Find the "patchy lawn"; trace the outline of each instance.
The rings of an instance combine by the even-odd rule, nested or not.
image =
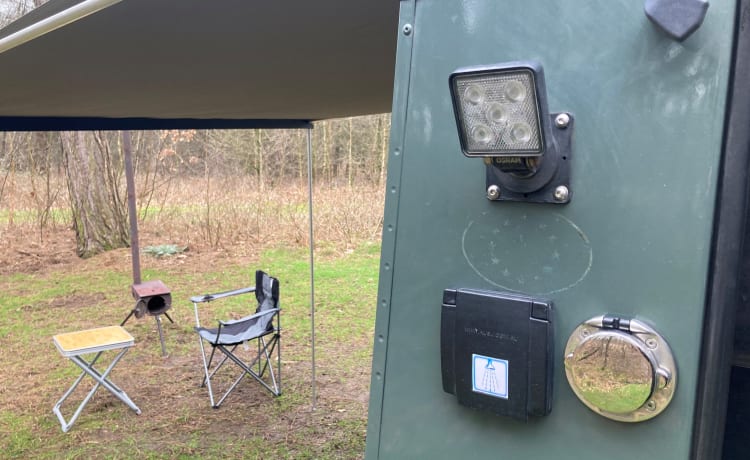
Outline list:
[[[124,389],[143,412],[139,416],[105,390],[99,390],[69,432],[63,434],[51,408],[80,372],[77,367],[58,353],[51,339],[54,334],[121,323],[134,305],[129,291],[132,282],[130,250],[116,250],[83,261],[75,256],[73,233],[65,229],[48,234],[43,243],[5,232],[0,243],[0,341],[3,370],[0,383],[0,457],[71,458],[362,458],[364,450],[375,300],[380,246],[366,243],[347,251],[319,248],[316,261],[317,406],[311,410],[311,366],[308,253],[303,249],[267,248],[234,253],[225,249],[188,249],[186,253],[158,258],[142,254],[143,281],[159,279],[172,289],[173,307],[168,313],[175,322],[163,321],[168,356],[162,356],[154,317],[131,318],[125,326],[137,342],[112,372],[112,380]],[[190,296],[252,285],[256,268],[265,270],[281,280],[283,396],[276,398],[250,379],[245,379],[219,410],[210,407],[206,389],[201,387],[202,367]],[[255,307],[234,301],[205,303],[200,307],[204,320],[248,313]],[[88,377],[62,409],[68,418],[92,383]],[[148,234],[142,238],[142,245],[150,244]]]

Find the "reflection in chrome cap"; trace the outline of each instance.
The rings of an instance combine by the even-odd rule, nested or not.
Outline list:
[[[607,326],[613,322],[597,317],[583,323],[571,334],[565,353],[565,368],[568,381],[574,392],[585,405],[601,415],[619,421],[634,422],[646,420],[653,417],[665,409],[672,397],[675,387],[675,365],[670,349],[664,340],[654,330],[637,320],[615,321],[617,328]]]

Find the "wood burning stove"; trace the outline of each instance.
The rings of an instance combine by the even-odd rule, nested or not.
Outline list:
[[[131,286],[131,291],[135,302],[135,306],[121,324],[122,327],[134,314],[136,318],[141,318],[147,315],[154,316],[156,320],[162,349],[162,354],[166,356],[166,350],[160,317],[161,314],[165,315],[170,322],[175,323],[167,312],[171,308],[172,304],[171,291],[162,281],[158,280],[136,283]]]

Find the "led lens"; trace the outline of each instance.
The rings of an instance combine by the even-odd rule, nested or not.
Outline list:
[[[531,140],[532,136],[532,132],[531,128],[527,123],[523,122],[518,122],[513,125],[510,129],[508,134],[509,139],[511,143],[518,144],[527,144]]]
[[[490,104],[486,115],[489,122],[496,124],[506,124],[508,118],[509,112],[508,108],[504,105],[500,103],[496,102],[491,104]]]
[[[451,77],[452,91],[457,120],[461,134],[462,149],[468,156],[520,156],[531,157],[541,155],[544,149],[544,138],[535,78],[536,67],[515,66],[504,69],[468,69],[463,73],[458,72]]]
[[[490,128],[481,124],[477,124],[479,125],[474,126],[471,133],[472,139],[475,142],[479,144],[489,144],[492,140],[493,134]]]
[[[485,93],[483,88],[477,85],[470,85],[465,88],[464,95],[466,101],[473,105],[477,105],[483,102],[484,100]]]
[[[504,91],[505,95],[509,101],[514,102],[522,102],[526,97],[527,93],[526,88],[522,84],[515,80],[511,80],[506,83]]]

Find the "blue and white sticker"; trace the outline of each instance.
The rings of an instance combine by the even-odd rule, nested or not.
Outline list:
[[[508,399],[508,361],[506,360],[476,354],[472,354],[472,391],[499,398]]]

